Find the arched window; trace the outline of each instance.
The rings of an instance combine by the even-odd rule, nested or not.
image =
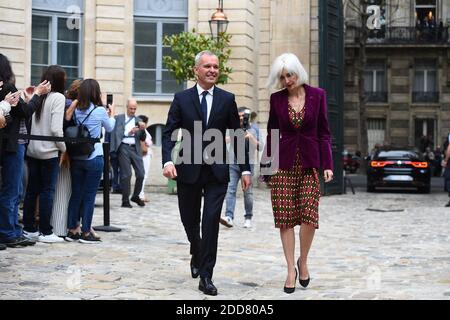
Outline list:
[[[165,127],[165,125],[161,124],[155,124],[153,125],[152,125],[147,129],[150,134],[151,134],[154,146],[162,146],[162,133]]]

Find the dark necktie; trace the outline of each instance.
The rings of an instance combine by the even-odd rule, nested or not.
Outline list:
[[[203,118],[203,124],[206,129],[208,119],[207,118],[208,109],[206,97],[208,95],[208,91],[204,91],[202,94],[203,97],[201,102],[201,106]]]

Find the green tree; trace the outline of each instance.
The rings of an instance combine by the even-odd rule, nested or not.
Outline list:
[[[231,50],[229,46],[231,35],[224,33],[220,34],[218,41],[202,34],[197,34],[194,28],[191,32],[184,32],[164,37],[163,41],[164,45],[170,46],[172,50],[172,54],[163,57],[163,61],[167,69],[173,74],[179,84],[188,80],[195,80],[194,68],[195,62],[195,57],[200,51],[208,50],[216,54],[220,62],[220,76],[218,80],[218,84],[224,84],[228,82],[232,69],[226,66],[227,63],[231,54]]]

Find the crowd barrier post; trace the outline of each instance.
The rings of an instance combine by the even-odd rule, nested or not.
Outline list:
[[[103,143],[104,161],[103,184],[103,202],[104,222],[104,226],[98,226],[94,227],[94,231],[107,232],[120,232],[121,230],[120,228],[114,227],[110,225],[110,174],[109,176],[110,170],[110,143]]]

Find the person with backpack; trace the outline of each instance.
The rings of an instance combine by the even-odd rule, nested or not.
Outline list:
[[[70,165],[72,185],[72,195],[69,203],[68,216],[68,233],[66,240],[78,241],[89,244],[101,242],[100,238],[95,236],[91,231],[91,226],[93,217],[96,193],[99,186],[103,170],[104,161],[102,144],[100,142],[94,144],[94,149],[91,154],[85,155],[71,156],[71,165]],[[83,124],[89,132],[90,138],[100,138],[103,127],[106,132],[110,132],[115,128],[114,109],[114,105],[108,105],[105,110],[101,97],[100,87],[97,81],[93,79],[86,79],[81,84],[79,88],[78,99],[78,104],[74,114],[75,123],[79,125]],[[81,234],[77,233],[79,221],[82,221]]]
[[[23,232],[25,237],[31,240],[35,240],[46,243],[54,243],[63,242],[64,240],[53,233],[53,229],[50,222],[51,219],[54,197],[59,170],[59,154],[66,152],[66,144],[62,142],[31,140],[28,146],[27,153],[27,160],[29,172],[27,189],[24,204],[24,212],[23,216],[24,228]],[[61,66],[53,65],[44,70],[41,81],[48,80],[52,85],[52,91],[42,100],[32,118],[31,131],[32,135],[51,137],[63,137],[63,125],[65,105],[65,99],[64,94],[66,78],[66,72]],[[37,203],[39,203],[39,226],[37,229],[35,218],[35,214]]]

